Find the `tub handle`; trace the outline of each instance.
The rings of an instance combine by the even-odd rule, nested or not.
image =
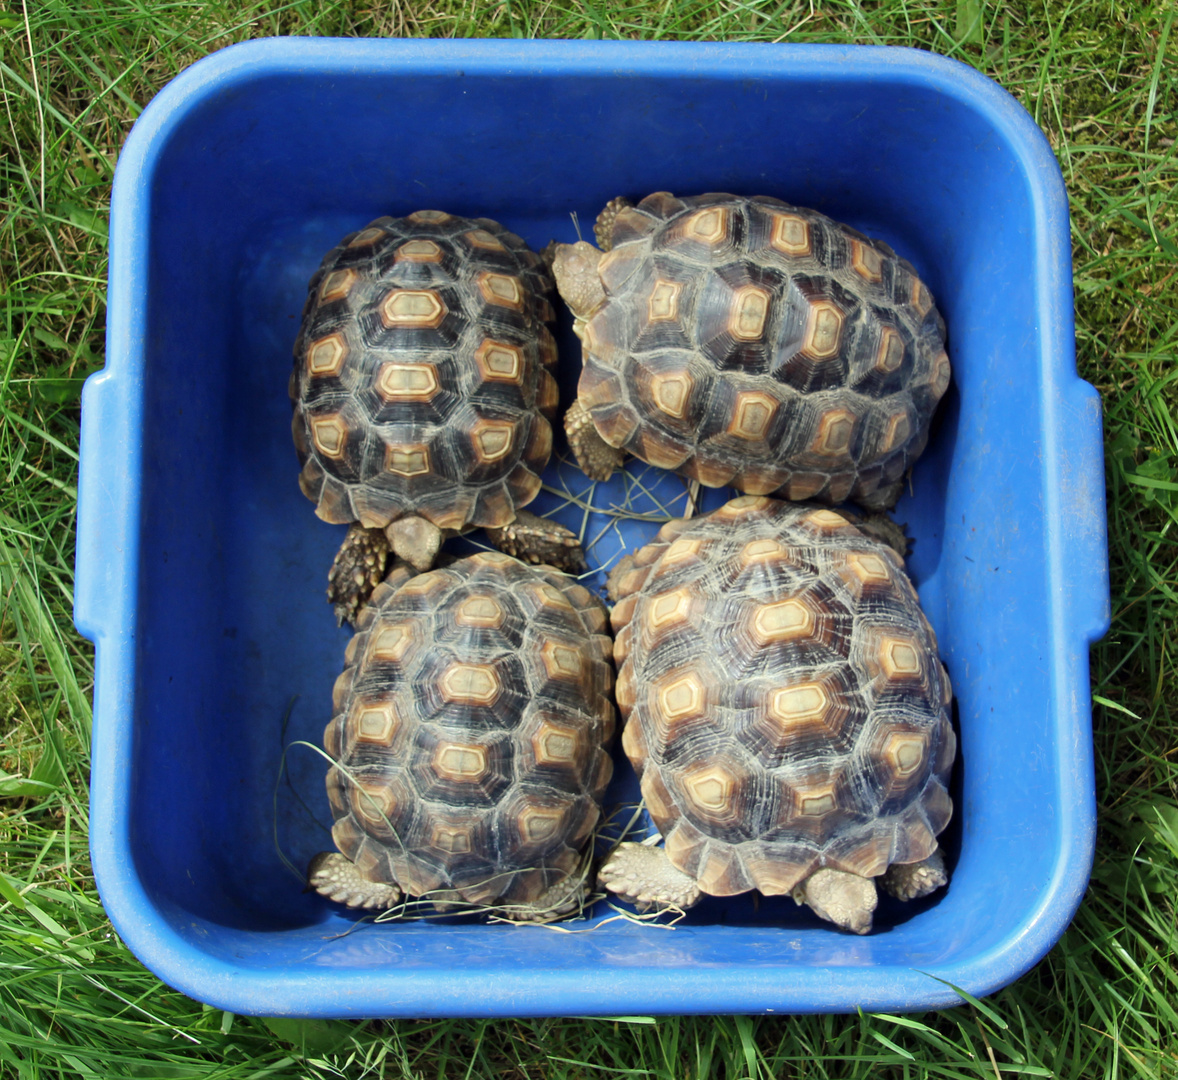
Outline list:
[[[1078,379],[1060,393],[1058,427],[1062,437],[1057,462],[1057,474],[1061,564],[1058,568],[1064,594],[1066,625],[1081,632],[1090,645],[1105,635],[1111,622],[1101,398],[1093,385]]]
[[[108,367],[86,379],[82,392],[74,610],[74,624],[82,635],[94,642],[132,633],[138,544],[138,504],[141,474],[141,428],[135,404],[141,396],[127,391],[125,374],[118,378]]]

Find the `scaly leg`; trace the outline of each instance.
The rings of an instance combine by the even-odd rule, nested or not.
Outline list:
[[[640,911],[661,910],[672,907],[685,910],[695,905],[702,896],[696,880],[674,867],[664,849],[635,843],[621,843],[597,872],[599,885],[616,894],[623,900],[638,907]]]
[[[581,909],[588,894],[588,890],[585,880],[576,874],[564,878],[549,888],[534,901],[529,904],[508,904],[504,915],[515,921],[524,922],[549,922],[577,912]]]
[[[565,527],[527,511],[518,511],[515,520],[505,527],[486,530],[488,538],[495,547],[520,560],[537,565],[546,564],[566,572],[575,574],[584,572],[588,567],[577,536]]]
[[[612,230],[615,219],[622,210],[633,205],[626,197],[616,197],[611,199],[599,214],[595,222],[594,233],[601,251],[608,252],[612,247]]]
[[[345,904],[349,907],[386,910],[395,906],[403,895],[396,883],[383,883],[373,882],[362,876],[352,862],[341,854],[324,852],[313,858],[308,871],[308,884],[321,894],[336,902]]]
[[[605,481],[617,470],[621,468],[624,454],[622,450],[609,445],[598,432],[589,413],[578,398],[569,408],[565,415],[564,424],[569,444],[578,465],[592,480]]]
[[[368,529],[357,523],[351,526],[333,562],[328,575],[327,598],[332,603],[339,625],[346,621],[354,624],[358,614],[376,587],[384,578],[390,550],[384,531],[380,529]]]
[[[892,864],[881,878],[880,885],[884,890],[901,900],[909,900],[925,896],[948,883],[948,877],[941,852],[938,847],[923,861],[907,864]]]

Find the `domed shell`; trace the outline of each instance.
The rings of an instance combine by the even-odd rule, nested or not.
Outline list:
[[[377,589],[360,619],[334,692],[334,715],[325,732],[325,748],[336,763],[326,778],[336,846],[372,881],[396,882],[411,897],[450,889],[471,903],[530,903],[575,870],[600,814],[600,801],[613,769],[607,749],[614,729],[610,648],[603,605],[569,577],[528,567],[500,553],[478,554],[414,578],[399,568]]]
[[[536,495],[551,448],[558,387],[548,370],[556,360],[555,342],[544,322],[553,318],[550,278],[525,242],[490,219],[470,219],[426,209],[398,219],[383,217],[343,239],[324,259],[312,279],[296,344],[290,389],[294,408],[292,430],[302,469],[299,483],[325,521],[381,527],[406,515],[420,515],[443,529],[504,526]]]
[[[946,785],[955,754],[955,737],[949,719],[950,681],[937,656],[936,641],[897,555],[834,511],[747,495],[702,518],[672,522],[611,575],[618,708],[626,722],[622,743],[641,779],[642,794],[672,862],[714,896],[754,890],[781,895],[822,867],[874,877],[893,863],[917,862],[930,854],[952,811]]]
[[[777,493],[792,500],[895,502],[902,476],[926,446],[930,419],[951,378],[943,321],[916,270],[887,246],[819,213],[771,198],[710,194],[683,199],[658,192],[613,217],[609,250],[599,265],[606,301],[582,328],[584,364],[579,397],[605,441],[657,466],[674,469],[709,486],[731,485],[752,494]]]

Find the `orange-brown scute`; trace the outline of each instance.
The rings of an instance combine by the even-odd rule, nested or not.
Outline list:
[[[361,616],[335,696],[335,713],[324,740],[337,765],[329,772],[328,787],[336,823],[333,834],[342,853],[380,880],[397,882],[412,897],[437,889],[455,890],[469,901],[529,903],[575,868],[600,814],[600,801],[612,770],[607,750],[613,731],[613,673],[602,605],[585,589],[557,573],[536,570],[498,553],[486,553],[419,576],[398,589],[382,584]]]
[[[536,254],[518,237],[488,219],[471,220],[434,211],[421,211],[402,219],[380,218],[330,251],[311,280],[301,328],[294,348],[293,433],[301,468],[300,485],[325,520],[381,527],[408,514],[422,515],[442,529],[505,525],[535,496],[551,447],[550,423],[556,410],[555,383],[544,369],[555,361],[555,344],[545,323],[552,320],[551,281]]]
[[[913,267],[885,245],[819,213],[769,198],[710,194],[685,199],[658,192],[613,220],[612,248],[599,269],[607,299],[585,326],[581,398],[604,440],[650,463],[678,470],[711,487],[730,483],[744,491],[837,503],[891,489],[923,449],[934,409],[950,383],[944,323]]]
[[[627,725],[622,743],[642,777],[642,791],[674,865],[698,878],[704,891],[720,896],[756,888],[765,893],[786,893],[819,866],[876,876],[892,862],[914,862],[930,854],[952,811],[947,786],[956,746],[948,711],[951,693],[932,632],[897,555],[834,511],[746,495],[701,518],[671,523],[620,567],[610,582],[619,669],[617,699]]]

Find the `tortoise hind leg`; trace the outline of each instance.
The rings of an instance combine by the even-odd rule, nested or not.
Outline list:
[[[925,896],[948,883],[948,877],[941,852],[938,846],[926,859],[919,862],[904,864],[892,864],[880,880],[880,885],[885,891],[898,898],[905,901]]]
[[[327,596],[334,609],[339,625],[346,621],[354,624],[360,611],[376,587],[384,579],[390,550],[385,534],[382,530],[365,528],[357,523],[350,527],[329,571]]]
[[[880,512],[873,512],[858,520],[852,521],[864,534],[889,546],[903,559],[907,558],[911,544],[904,526],[893,521],[887,514]]]
[[[598,882],[600,886],[618,895],[621,900],[634,904],[640,911],[674,909],[685,910],[693,906],[700,900],[701,892],[695,879],[674,867],[664,849],[628,842],[619,845],[599,869]]]
[[[580,911],[583,908],[588,895],[588,889],[585,880],[577,875],[570,875],[549,888],[535,900],[528,904],[509,904],[506,914],[512,921],[545,923],[566,917]]]
[[[854,501],[867,510],[880,513],[892,510],[903,493],[905,482],[903,478],[890,484],[882,485],[870,494],[861,496],[855,496]]]
[[[488,539],[498,549],[522,561],[537,565],[545,564],[572,574],[584,573],[588,568],[578,537],[565,527],[527,511],[517,511],[515,520],[504,527],[485,529]]]
[[[386,910],[395,906],[401,899],[403,894],[397,884],[373,882],[364,877],[352,862],[341,854],[334,852],[322,852],[313,859],[308,870],[308,885],[319,893],[336,902],[345,904],[349,907]]]

